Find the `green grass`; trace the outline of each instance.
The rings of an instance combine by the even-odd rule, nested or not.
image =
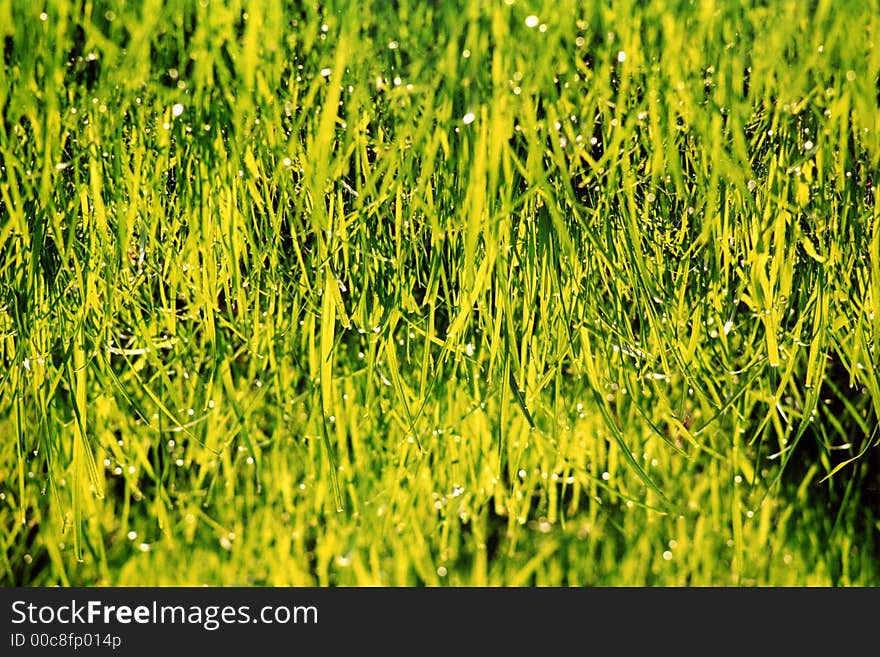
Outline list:
[[[880,44],[880,5],[875,1],[489,2],[261,2],[0,0],[4,60],[0,84],[0,582],[6,585],[804,585],[859,586],[880,584],[878,457],[880,293]]]

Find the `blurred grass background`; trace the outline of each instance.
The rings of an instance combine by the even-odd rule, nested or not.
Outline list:
[[[876,585],[878,581],[878,373],[880,241],[876,183],[880,169],[880,7],[877,2],[618,1],[292,2],[0,0],[4,62],[0,84],[0,581],[7,585],[612,585]]]

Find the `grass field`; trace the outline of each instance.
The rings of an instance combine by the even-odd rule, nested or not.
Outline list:
[[[5,45],[0,94],[0,584],[9,585],[776,586],[880,585],[880,379],[876,349],[880,329],[880,3],[780,0],[371,2],[0,0],[0,35]]]

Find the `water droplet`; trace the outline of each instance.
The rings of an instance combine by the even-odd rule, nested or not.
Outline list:
[[[324,67],[326,68],[321,69],[320,74],[324,77],[329,77],[331,74],[331,70],[332,69]]]
[[[623,63],[626,59],[626,53],[623,51],[619,51],[617,55],[617,60],[619,63]]]
[[[539,18],[535,15],[530,15],[525,18],[524,24],[529,28],[534,28],[538,26],[539,22]]]
[[[137,532],[136,532],[132,530],[127,533],[127,538],[132,541],[136,539],[137,537]]]
[[[475,115],[473,112],[469,112],[463,116],[462,121],[465,125],[469,125],[473,123],[475,120]]]
[[[184,111],[184,106],[180,103],[175,103],[172,108],[172,114],[174,117],[178,117],[182,115]]]

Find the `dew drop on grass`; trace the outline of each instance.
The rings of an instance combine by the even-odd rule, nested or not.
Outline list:
[[[174,117],[178,117],[182,115],[184,111],[184,106],[180,103],[175,103],[172,108],[172,114]]]
[[[673,555],[671,551],[667,550],[663,552],[662,556],[664,560],[668,561],[672,559]]]
[[[524,22],[526,26],[531,29],[537,27],[539,24],[539,18],[535,15],[530,15],[526,17]]]
[[[132,541],[134,541],[137,537],[137,532],[136,532],[132,530],[127,533],[127,538]]]
[[[463,116],[462,121],[465,125],[469,125],[473,123],[475,120],[475,115],[473,112],[469,112]]]

